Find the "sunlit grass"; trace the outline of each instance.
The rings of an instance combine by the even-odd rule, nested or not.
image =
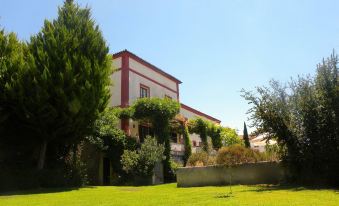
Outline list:
[[[50,190],[36,190],[12,193],[1,194],[0,199],[0,206],[72,206],[81,205],[88,206],[99,205],[103,206],[116,205],[122,206],[127,205],[131,205],[135,206],[142,205],[175,205],[179,206],[184,205],[249,205],[253,206],[258,205],[289,205],[301,205],[310,206],[312,205],[323,206],[339,205],[339,191],[328,189],[306,189],[302,187],[287,187],[265,186],[233,186],[231,195],[229,187],[206,187],[184,188],[177,188],[175,184],[164,184],[166,185],[138,187],[117,187],[113,186],[107,187],[91,187],[76,189]]]

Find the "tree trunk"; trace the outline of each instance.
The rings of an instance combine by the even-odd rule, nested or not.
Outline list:
[[[40,151],[40,155],[39,156],[37,169],[40,170],[42,170],[44,168],[45,160],[47,145],[47,140],[43,140]]]

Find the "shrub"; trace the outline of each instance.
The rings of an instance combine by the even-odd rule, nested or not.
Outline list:
[[[197,153],[193,153],[189,158],[187,164],[189,166],[206,166],[208,161],[208,154],[205,152],[199,152]]]
[[[157,143],[156,139],[149,136],[147,138],[146,136],[144,143],[142,144],[140,149],[136,151],[133,151],[125,150],[122,156],[121,161],[123,168],[126,172],[135,176],[144,177],[149,177],[153,175],[153,170],[155,166],[155,164],[163,159],[163,153],[164,149],[163,145]]]
[[[177,162],[172,159],[170,161],[171,172],[174,176],[175,177],[176,177],[176,173],[178,168],[183,166],[183,165]]]
[[[232,145],[232,146],[220,148],[217,154],[216,161],[217,165],[218,164],[228,165],[229,166],[242,163],[246,163],[262,161],[263,160],[263,156],[262,155],[259,151],[250,149],[240,145]]]

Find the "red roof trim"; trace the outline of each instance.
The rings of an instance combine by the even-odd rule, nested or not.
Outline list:
[[[173,76],[167,73],[150,63],[134,54],[127,50],[124,50],[117,53],[113,54],[113,59],[120,57],[125,53],[126,54],[134,60],[143,65],[164,76],[175,82],[179,84],[183,83],[182,82]]]
[[[181,108],[185,109],[191,112],[196,114],[197,115],[204,117],[212,121],[216,122],[220,124],[221,122],[221,121],[211,116],[201,112],[186,105],[182,103],[181,104]]]
[[[166,86],[161,83],[159,83],[159,82],[148,77],[130,68],[129,71],[134,73],[154,83],[159,85],[160,86],[168,90],[173,92],[174,93],[178,94],[178,92]]]
[[[121,104],[124,106],[122,107],[127,107],[129,104],[129,61],[128,56],[124,54],[123,56],[122,54],[122,58],[121,75]]]

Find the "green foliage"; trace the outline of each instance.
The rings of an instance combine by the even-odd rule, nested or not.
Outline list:
[[[46,20],[42,29],[37,35],[32,36],[30,41],[26,44],[17,40],[14,34],[7,34],[1,29],[0,34],[0,133],[1,163],[8,164],[11,170],[33,171],[36,166],[41,171],[37,173],[37,184],[41,186],[49,184],[42,183],[43,179],[52,181],[52,178],[43,178],[45,171],[63,171],[59,174],[70,174],[73,179],[67,182],[74,182],[77,173],[79,173],[78,180],[82,180],[83,170],[78,167],[75,154],[73,161],[67,162],[72,149],[76,149],[84,137],[90,133],[92,126],[98,115],[107,105],[109,98],[109,92],[111,68],[111,60],[107,55],[109,51],[98,27],[92,19],[88,8],[81,8],[72,1],[66,1],[63,6],[59,8],[58,17],[52,21]]]
[[[209,121],[201,118],[197,118],[189,121],[189,132],[199,134],[200,137],[203,143],[203,150],[207,152],[209,150],[207,137],[210,137],[212,143],[213,149],[217,150],[223,146],[227,146],[235,144],[239,144],[242,142],[241,141],[237,134],[235,130],[227,127],[223,127],[219,125]]]
[[[217,150],[222,147],[222,140],[221,135],[223,128],[219,125],[213,123],[209,123],[207,132],[209,137],[211,137],[212,145],[215,150]]]
[[[116,107],[113,109],[116,116],[123,120],[123,119],[127,119],[134,118],[134,109],[133,107],[129,107],[125,108]]]
[[[177,101],[172,100],[168,98],[141,98],[136,101],[133,105],[134,111],[134,117],[137,119],[141,119],[145,118],[155,120],[164,121],[168,121],[174,118],[176,114],[178,114],[179,113],[180,105]]]
[[[243,142],[239,137],[236,132],[235,129],[232,129],[227,127],[223,127],[221,133],[221,137],[223,146],[229,146],[237,144],[243,144]]]
[[[259,132],[265,133],[272,137],[276,137],[278,142],[281,147],[286,149],[283,159],[289,168],[292,175],[292,180],[307,183],[321,183],[326,184],[339,185],[339,108],[339,102],[338,57],[335,54],[318,65],[317,72],[315,77],[299,77],[285,85],[282,85],[275,81],[270,81],[270,87],[258,87],[256,93],[244,91],[243,95],[252,105],[250,111],[253,125],[259,129]]]
[[[261,161],[263,160],[261,153],[255,150],[250,149],[240,145],[234,145],[227,147],[223,147],[218,151],[216,159],[216,163],[225,165],[230,166],[242,163],[251,163]]]
[[[199,134],[201,140],[203,145],[203,150],[206,152],[208,152],[209,149],[208,144],[207,138],[208,138],[207,134],[208,130],[208,127],[209,123],[201,118],[197,118],[193,120],[190,120],[189,123],[189,129],[190,133],[194,133]]]
[[[243,139],[245,147],[250,148],[251,146],[250,147],[249,135],[248,135],[246,123],[244,122],[243,138]]]
[[[4,137],[5,135],[1,133],[5,128],[6,123],[10,123],[10,116],[21,115],[25,112],[22,108],[18,108],[19,104],[21,106],[25,104],[23,101],[23,96],[26,95],[26,87],[30,85],[25,81],[29,72],[30,67],[34,66],[34,60],[32,59],[32,55],[28,52],[27,45],[19,41],[14,33],[7,34],[4,30],[0,30],[0,133],[0,137]]]
[[[40,149],[38,160],[38,169],[44,168],[46,153],[50,153],[49,148],[56,146],[48,144],[65,145],[60,149],[70,148],[79,143],[90,131],[91,127],[98,115],[107,105],[109,98],[109,93],[111,66],[111,60],[107,55],[109,50],[98,27],[92,19],[88,8],[81,8],[72,1],[66,1],[63,6],[59,8],[58,17],[52,21],[45,20],[42,30],[36,35],[32,36],[28,46],[17,41],[14,34],[5,35],[1,30],[0,39],[1,58],[0,81],[0,120],[10,117],[11,121],[9,124],[21,124],[28,134],[33,133],[25,137],[37,142],[34,147]]]
[[[125,150],[122,156],[121,161],[123,165],[123,169],[128,173],[132,174],[136,176],[147,177],[149,177],[153,175],[153,170],[155,166],[155,164],[163,159],[163,155],[164,149],[163,145],[157,143],[156,139],[148,136],[147,138],[146,136],[144,143],[142,144],[140,149],[136,151],[133,151]]]
[[[176,173],[179,167],[182,167],[183,165],[177,162],[172,159],[170,160],[170,164],[171,166],[170,167],[172,171],[172,172],[176,177]]]
[[[170,162],[170,121],[179,113],[180,109],[180,104],[176,101],[172,100],[168,98],[160,99],[162,98],[141,98],[136,101],[131,107],[131,111],[134,111],[133,118],[140,120],[144,120],[146,119],[151,122],[153,127],[155,136],[160,144],[163,144],[165,148],[164,152],[165,160],[163,161],[164,169],[164,178],[166,182],[172,181],[174,176],[171,171]]]
[[[196,152],[198,153],[193,153],[188,160],[187,165],[190,166],[207,166],[208,164],[208,162],[209,156],[207,152]]]
[[[188,160],[192,153],[192,148],[191,141],[190,139],[187,125],[184,122],[182,125],[183,132],[184,146],[184,151],[185,149],[184,153],[183,162],[184,160],[184,165],[185,167]]]
[[[113,108],[108,108],[100,114],[99,118],[95,121],[92,135],[91,135],[86,138],[89,142],[97,147],[101,151],[110,159],[113,171],[119,175],[123,175],[122,166],[120,160],[123,153],[127,146],[127,139],[124,132],[117,128],[118,120],[115,112]]]

